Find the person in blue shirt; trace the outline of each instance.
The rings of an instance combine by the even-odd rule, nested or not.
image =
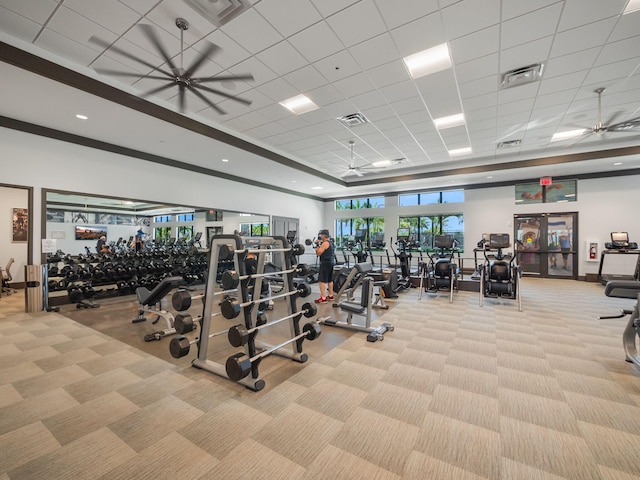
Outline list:
[[[563,269],[566,270],[568,269],[568,261],[569,253],[567,253],[571,251],[571,243],[570,236],[565,232],[559,236],[559,243],[562,254],[563,264]]]

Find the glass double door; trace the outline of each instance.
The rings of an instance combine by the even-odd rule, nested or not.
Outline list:
[[[577,243],[577,213],[571,213],[519,215],[514,215],[514,229],[515,238],[521,242],[518,246],[519,255],[518,260],[523,269],[523,273],[545,277],[560,277],[577,279]]]

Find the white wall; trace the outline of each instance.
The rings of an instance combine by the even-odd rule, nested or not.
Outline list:
[[[28,244],[25,242],[13,242],[12,232],[13,222],[13,208],[28,208],[28,190],[22,188],[0,187],[0,267],[4,270],[10,258],[14,258],[15,262],[11,267],[10,271],[13,278],[13,282],[22,282],[24,278],[24,267],[27,263],[28,257]],[[8,167],[3,165],[3,181],[6,176],[5,173]],[[29,221],[33,221],[33,216],[30,211]]]
[[[301,218],[301,238],[321,227],[325,204],[318,201],[156,164],[119,155],[7,129],[0,127],[0,137],[3,183],[30,186],[34,187],[34,237],[32,241],[34,249],[34,259],[38,260],[41,249],[41,188],[145,200],[161,203],[198,206],[223,210],[240,211]]]
[[[601,253],[605,242],[610,241],[610,231],[628,231],[630,240],[640,243],[640,226],[637,221],[639,175],[628,176],[578,181],[577,202],[520,205],[515,203],[514,186],[466,190],[464,203],[402,207],[397,207],[397,195],[386,196],[384,209],[342,210],[336,212],[333,201],[325,204],[325,225],[334,233],[335,218],[385,216],[385,239],[388,245],[398,226],[398,217],[403,216],[455,213],[464,213],[465,257],[472,258],[471,252],[484,233],[508,233],[513,236],[513,215],[520,214],[578,212],[578,275],[583,276],[588,273],[597,273],[600,262],[588,262],[585,258],[585,240],[597,240]],[[636,257],[632,255],[608,255],[605,270],[622,274],[633,273]]]

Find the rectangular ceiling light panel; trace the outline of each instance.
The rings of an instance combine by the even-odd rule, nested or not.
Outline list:
[[[298,115],[309,112],[315,110],[319,108],[316,104],[303,94],[301,94],[278,103],[293,113]]]
[[[473,152],[472,151],[471,147],[464,147],[466,148],[462,148],[450,150],[448,152],[451,157],[465,155],[471,154]]]
[[[465,123],[465,118],[463,113],[459,113],[461,114],[457,114],[449,116],[437,118],[433,120],[434,124],[438,130],[443,129],[464,125]]]
[[[586,129],[576,129],[578,130],[565,131],[556,133],[552,136],[551,141],[558,141],[570,139],[579,137],[583,135],[586,131]]]
[[[251,7],[247,0],[183,0],[186,4],[215,26],[220,27],[239,15]]]
[[[640,0],[629,0],[622,14],[626,14],[634,12],[640,10]]]
[[[444,43],[435,47],[404,57],[403,60],[408,70],[411,77],[415,79],[447,69],[451,68],[452,64],[448,44]]]

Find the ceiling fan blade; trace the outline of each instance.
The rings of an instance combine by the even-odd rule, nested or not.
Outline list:
[[[146,75],[138,73],[124,72],[115,70],[96,68],[95,71],[101,74],[108,75],[114,75],[126,77],[139,78],[145,78],[157,80],[162,80],[166,81],[168,80],[172,80],[173,77],[158,76],[150,75]]]
[[[156,70],[171,78],[175,76],[175,75],[164,70],[142,59],[138,58],[134,56],[128,52],[114,45],[111,45],[107,42],[106,42],[95,36],[91,36],[88,42],[94,43],[106,50],[112,51],[129,59],[137,62],[141,64],[146,66],[152,70]]]
[[[181,84],[179,84],[178,105],[178,106],[180,113],[184,113],[185,109],[186,99],[186,89],[185,85]]]
[[[230,75],[210,77],[204,77],[192,78],[191,81],[197,83],[201,83],[221,81],[225,81],[230,80],[228,81],[239,80],[249,80],[253,81],[254,79],[253,75],[249,74],[242,75]]]
[[[201,89],[205,91],[219,95],[246,105],[251,105],[252,101],[247,100],[240,97],[235,96],[219,90],[215,89],[202,85],[192,85],[192,87]]]
[[[188,87],[190,91],[212,108],[220,114],[225,116],[226,112],[208,99],[200,92],[195,88],[191,87]]]
[[[217,50],[219,50],[218,46],[212,43],[208,43],[207,47],[205,49],[189,68],[187,68],[184,75],[190,78],[208,58],[211,55]]]
[[[637,118],[630,119],[623,122],[608,126],[606,129],[607,132],[628,132],[638,129],[640,126],[640,117],[635,117]]]
[[[353,171],[358,177],[362,177],[363,176],[363,172],[362,171],[358,169],[354,169]]]
[[[172,81],[163,85],[141,94],[139,95],[144,98],[145,97],[150,96],[172,87],[175,85]]]
[[[339,178],[343,178],[351,175],[356,173],[352,170],[348,170],[339,176],[341,177]]]
[[[619,110],[615,112],[611,116],[605,123],[606,126],[614,124],[614,122],[620,115],[624,113],[622,110]]]
[[[164,47],[161,43],[154,29],[151,25],[146,24],[142,24],[138,26],[144,32],[147,37],[170,68],[174,75],[178,75],[179,73],[177,68],[176,68]]]

